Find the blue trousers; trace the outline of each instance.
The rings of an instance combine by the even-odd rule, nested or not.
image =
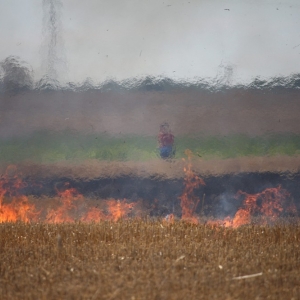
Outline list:
[[[163,159],[172,157],[174,155],[173,148],[172,146],[164,146],[159,148],[160,152],[161,159],[162,157]]]

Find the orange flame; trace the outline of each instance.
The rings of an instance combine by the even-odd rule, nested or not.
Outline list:
[[[170,214],[168,215],[163,219],[163,223],[166,224],[173,224],[175,222],[175,218],[174,214]]]
[[[36,210],[34,205],[29,203],[28,198],[23,195],[18,195],[18,190],[25,186],[20,177],[17,175],[15,166],[11,165],[6,170],[5,174],[0,177],[0,223],[7,222],[15,222],[17,221],[28,222],[36,219],[39,213]],[[10,198],[12,202],[5,203],[6,198]]]
[[[132,209],[135,205],[135,203],[127,203],[125,199],[123,201],[112,199],[111,199],[107,201],[108,210],[109,214],[109,219],[116,221],[120,219],[124,218],[130,213]]]
[[[96,207],[93,207],[88,210],[88,211],[81,219],[81,221],[86,222],[99,222],[101,220],[106,220],[106,217],[102,210]]]
[[[298,213],[296,207],[290,200],[290,194],[280,186],[276,188],[266,188],[263,192],[255,194],[250,194],[240,191],[237,193],[236,197],[244,196],[245,197],[241,208],[236,213],[233,219],[228,217],[221,221],[222,220],[213,221],[211,220],[206,223],[212,225],[221,225],[225,227],[231,227],[236,228],[242,225],[250,224],[254,216],[260,216],[264,223],[275,221],[278,217],[284,213],[289,213],[295,215]],[[182,219],[194,223],[198,223],[198,219],[194,215],[196,209],[200,199],[194,195],[194,190],[205,184],[203,180],[196,175],[192,170],[192,165],[191,163],[192,153],[189,149],[184,152],[188,158],[188,163],[184,170],[185,174],[184,183],[185,185],[183,193],[180,197],[182,212]]]
[[[194,195],[194,190],[198,188],[202,185],[205,185],[205,183],[201,178],[196,175],[192,169],[191,159],[192,157],[192,153],[190,150],[186,150],[185,153],[186,154],[188,158],[187,165],[184,169],[185,176],[184,181],[184,189],[182,194],[179,198],[181,201],[182,215],[182,219],[188,221],[195,223],[199,223],[197,219],[194,215],[196,209],[199,203],[200,199]],[[185,159],[182,160],[186,161]]]
[[[69,187],[67,182],[63,191],[57,191],[59,198],[59,204],[56,208],[52,208],[47,214],[44,210],[45,222],[54,223],[73,222],[76,220],[80,220],[84,222],[96,222],[103,220],[117,221],[135,215],[138,210],[135,203],[129,203],[126,199],[122,200],[110,199],[105,202],[106,210],[101,209],[97,207],[88,208],[82,194],[81,194],[74,188]],[[243,197],[243,204],[232,219],[228,217],[221,221],[209,221],[208,224],[217,225],[236,228],[243,225],[252,223],[254,217],[259,216],[262,223],[272,222],[286,213],[296,215],[297,211],[296,206],[292,203],[290,195],[287,191],[280,186],[276,188],[267,188],[263,192],[255,194],[249,194],[239,191],[235,197]],[[15,222],[19,221],[26,222],[36,221],[41,218],[41,214],[25,195],[21,195],[21,191],[26,185],[18,174],[15,166],[9,166],[6,171],[0,178],[0,223],[5,222]],[[182,195],[180,196],[182,212],[182,219],[189,222],[198,223],[198,219],[195,215],[195,211],[199,202],[199,198],[195,196],[194,190],[205,184],[203,180],[196,175],[192,170],[191,160],[192,152],[186,149],[186,155],[188,156],[187,165],[184,169],[185,175],[184,182],[185,186]],[[163,221],[167,223],[173,223],[175,218],[172,213]]]
[[[242,207],[237,211],[232,221],[228,223],[228,219],[225,225],[223,226],[236,228],[242,225],[250,224],[253,216],[260,216],[264,223],[269,222],[273,222],[284,213],[290,213],[296,215],[297,212],[296,207],[290,200],[290,194],[284,189],[280,186],[276,188],[266,188],[263,192],[255,194],[248,194],[244,192],[240,191],[237,193],[237,197],[241,196],[245,196]]]
[[[59,197],[62,205],[60,206],[56,209],[51,209],[48,213],[47,218],[46,218],[48,222],[53,223],[75,222],[75,218],[71,216],[72,211],[78,209],[78,203],[82,201],[83,199],[83,195],[82,195],[74,188],[69,188],[63,191],[57,191]],[[66,183],[65,185],[66,187],[70,184]]]
[[[236,213],[233,219],[231,225],[230,222],[225,223],[225,227],[231,227],[236,228],[242,225],[249,224],[251,223],[251,214],[249,210],[245,209],[239,209]]]
[[[80,213],[86,209],[83,204],[84,198],[75,188],[70,188],[67,182],[63,191],[56,190],[59,197],[59,205],[55,208],[50,209],[46,214],[45,221],[51,223],[75,222],[76,219],[86,222],[96,222],[102,220],[109,220],[116,221],[120,219],[128,217],[136,203],[129,203],[124,199],[123,201],[112,199],[106,200],[107,210],[107,215],[100,209],[95,207],[88,209],[86,213],[80,216]],[[6,171],[5,174],[0,177],[0,223],[5,222],[13,222],[20,221],[25,222],[36,221],[40,213],[36,211],[34,204],[31,204],[25,195],[19,195],[19,192],[25,185],[17,173],[17,170],[15,166],[9,166]],[[56,202],[54,198],[52,202]]]

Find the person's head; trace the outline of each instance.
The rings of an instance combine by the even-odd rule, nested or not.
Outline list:
[[[166,122],[165,122],[161,124],[160,127],[160,132],[167,133],[171,132],[170,131],[169,124]]]

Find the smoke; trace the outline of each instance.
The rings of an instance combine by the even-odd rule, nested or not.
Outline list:
[[[235,195],[229,192],[225,192],[219,195],[218,195],[216,199],[215,200],[217,204],[214,212],[217,218],[223,218],[227,216],[234,216],[238,208],[241,204],[241,201],[237,201],[235,198]]]
[[[56,89],[59,88],[59,82],[63,81],[63,80],[66,75],[66,70],[67,68],[64,47],[64,43],[62,33],[62,20],[61,22],[62,15],[62,11],[63,5],[61,0],[43,0],[43,11],[44,15],[43,20],[43,40],[41,52],[42,52],[42,67],[44,75],[42,79],[38,83],[38,89],[45,89],[52,88]]]

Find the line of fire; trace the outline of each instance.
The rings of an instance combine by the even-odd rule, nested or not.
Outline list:
[[[43,184],[30,182],[22,179],[22,175],[15,165],[9,165],[0,179],[0,222],[39,222],[56,224],[60,223],[117,221],[122,219],[135,218],[143,219],[148,217],[159,218],[168,224],[180,220],[196,224],[208,224],[218,226],[237,228],[242,225],[253,224],[267,225],[274,224],[283,218],[297,218],[297,208],[294,202],[294,198],[289,191],[280,185],[266,188],[260,192],[251,194],[239,189],[231,198],[237,203],[235,212],[229,216],[217,217],[206,213],[217,208],[211,202],[211,195],[205,195],[206,182],[193,171],[192,162],[193,153],[189,150],[185,150],[187,158],[183,158],[185,175],[182,184],[180,196],[172,195],[176,199],[171,199],[173,211],[165,207],[158,198],[153,198],[150,202],[138,197],[134,202],[129,198],[116,198],[100,199],[85,196],[75,187],[77,183],[63,182],[54,182],[52,196],[43,195],[38,197],[34,195],[28,195],[28,189],[43,190]],[[174,209],[177,203],[178,208]]]

